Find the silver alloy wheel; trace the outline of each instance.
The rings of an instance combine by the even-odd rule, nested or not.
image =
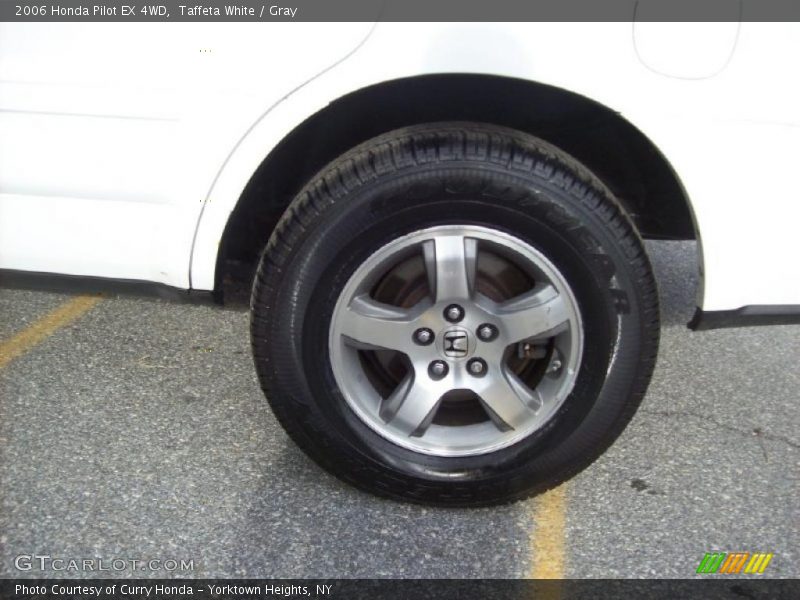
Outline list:
[[[560,408],[575,383],[583,346],[583,332],[577,302],[564,277],[548,259],[532,246],[504,232],[473,225],[446,225],[421,230],[391,241],[368,258],[347,281],[334,309],[329,336],[329,347],[334,377],[348,405],[371,429],[391,442],[414,451],[439,456],[466,456],[488,453],[518,442],[541,428]]]

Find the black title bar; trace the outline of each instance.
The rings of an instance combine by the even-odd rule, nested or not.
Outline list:
[[[325,22],[368,21],[457,22],[480,21],[510,21],[543,22],[566,21],[624,22],[633,20],[650,21],[800,21],[800,1],[796,0],[373,0],[301,0],[269,1],[255,0],[190,2],[185,0],[166,0],[138,3],[133,0],[84,1],[80,0],[0,0],[0,21],[53,22],[130,22],[165,21],[188,22],[233,21],[246,22],[308,21]]]

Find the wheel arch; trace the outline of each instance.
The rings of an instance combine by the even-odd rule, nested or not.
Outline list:
[[[690,201],[679,178],[661,152],[643,133],[618,113],[597,102],[570,91],[531,81],[501,76],[469,74],[423,75],[387,81],[349,92],[316,111],[282,137],[257,166],[239,174],[247,181],[231,212],[225,215],[224,231],[219,238],[214,269],[214,288],[220,297],[226,283],[249,282],[259,254],[281,214],[305,182],[330,161],[359,143],[397,128],[435,121],[474,121],[514,128],[535,135],[563,149],[591,169],[618,197],[645,239],[699,239]]]

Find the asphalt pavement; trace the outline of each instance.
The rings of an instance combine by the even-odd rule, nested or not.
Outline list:
[[[250,356],[246,308],[179,304],[135,297],[107,297],[0,368],[0,577],[33,576],[351,577],[526,577],[534,573],[537,547],[563,553],[563,575],[570,577],[691,577],[706,551],[774,552],[774,557],[762,577],[800,577],[800,512],[798,500],[800,465],[800,326],[751,328],[692,333],[685,326],[694,309],[696,252],[692,243],[661,242],[648,244],[661,287],[663,322],[661,350],[654,379],[640,411],[622,436],[600,460],[563,487],[563,520],[550,524],[536,499],[499,507],[455,510],[424,507],[376,498],[346,486],[317,467],[296,448],[273,418],[258,386]],[[0,343],[6,342],[70,299],[68,295],[0,289]],[[54,570],[52,559],[126,560],[125,569],[106,571]],[[162,561],[160,570],[133,568],[129,560]],[[191,561],[191,568],[166,569],[172,562]]]

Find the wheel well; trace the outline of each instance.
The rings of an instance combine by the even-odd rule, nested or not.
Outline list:
[[[474,121],[506,126],[530,133],[560,147],[583,163],[603,181],[623,204],[644,237],[659,239],[696,239],[692,212],[681,183],[665,158],[642,133],[616,112],[582,96],[557,88],[524,80],[484,75],[443,74],[393,80],[358,90],[333,102],[298,126],[271,151],[250,179],[226,226],[218,258],[216,288],[219,293],[230,284],[242,284],[244,291],[248,287],[259,255],[283,211],[303,185],[330,161],[363,141],[400,127],[436,121]]]

